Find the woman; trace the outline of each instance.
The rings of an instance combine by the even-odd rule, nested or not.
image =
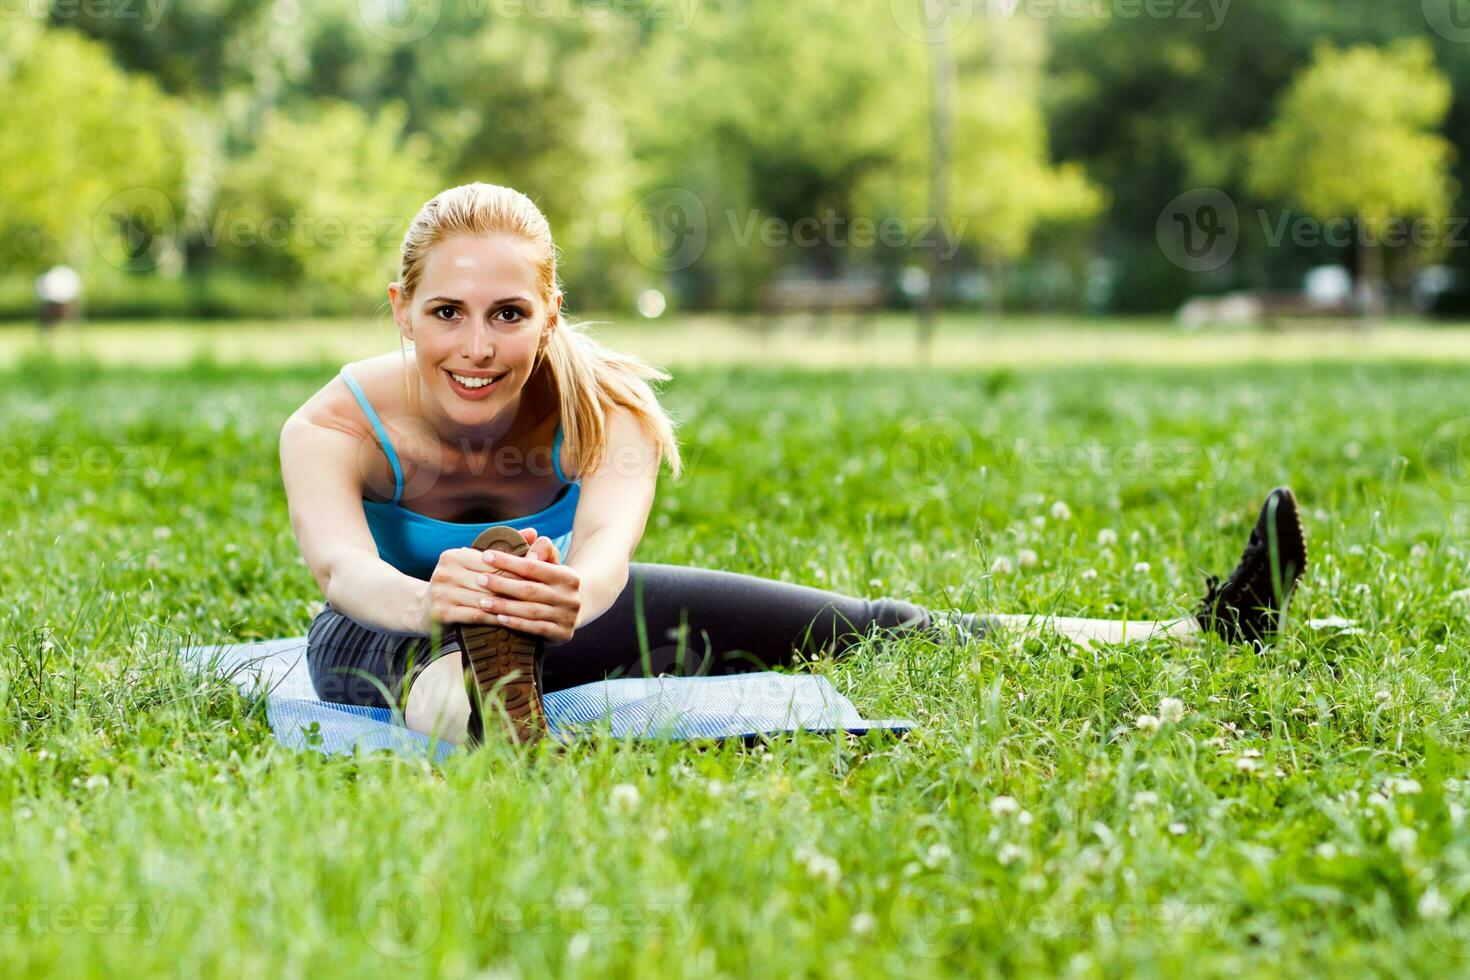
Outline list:
[[[669,377],[640,360],[611,351],[563,319],[554,243],[546,219],[527,197],[507,188],[477,182],[440,193],[416,215],[403,241],[399,280],[388,286],[394,319],[413,356],[392,352],[348,365],[288,419],[281,434],[282,471],[294,533],[327,601],[309,631],[308,662],[318,696],[327,701],[402,708],[409,728],[455,741],[479,737],[481,698],[494,693],[518,736],[533,738],[544,728],[539,694],[615,675],[734,672],[790,663],[799,655],[842,652],[872,630],[923,630],[966,642],[992,625],[1036,625],[1030,617],[956,615],[891,598],[867,599],[717,570],[629,562],[645,529],[661,462],[677,476],[682,466],[672,426],[648,382]],[[1063,634],[1089,642],[1212,629],[1235,641],[1263,642],[1307,561],[1294,498],[1283,488],[1269,497],[1240,565],[1223,585],[1214,581],[1196,619],[1143,624],[1077,619],[1044,620]]]

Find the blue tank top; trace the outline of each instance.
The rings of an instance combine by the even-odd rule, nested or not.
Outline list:
[[[404,485],[402,467],[380,419],[354,378],[344,366],[340,373],[372,426],[393,470],[396,487],[391,501],[385,503],[362,498],[365,516],[381,559],[408,575],[425,580],[430,579],[442,551],[470,546],[480,533],[493,526],[505,525],[520,529],[534,527],[539,535],[552,538],[564,562],[570,547],[574,517],[580,494],[580,481],[568,481],[560,468],[559,455],[562,439],[561,425],[557,428],[552,453],[553,470],[564,485],[559,497],[547,508],[530,515],[486,523],[464,523],[443,521],[408,510],[399,504]]]

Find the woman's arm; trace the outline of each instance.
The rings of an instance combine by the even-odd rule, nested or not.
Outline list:
[[[653,501],[659,466],[657,444],[631,413],[619,408],[609,415],[607,452],[597,471],[580,475],[581,490],[574,522],[571,547],[567,556],[555,555],[551,541],[537,537],[525,558],[497,554],[489,560],[503,575],[487,577],[484,586],[496,595],[494,607],[504,625],[545,636],[553,644],[568,640],[576,628],[596,619],[610,608],[627,583],[630,560],[642,536]]]
[[[361,479],[359,471],[360,437],[310,421],[300,410],[285,421],[280,438],[280,460],[292,527],[304,558],[328,602],[341,613],[362,624],[395,633],[424,635],[430,632],[427,604],[429,583],[405,575],[379,558],[361,504]]]
[[[565,561],[580,572],[582,604],[577,623],[578,628],[596,619],[611,607],[627,583],[631,559],[643,535],[654,498],[660,462],[654,439],[628,410],[619,408],[609,416],[607,453],[597,471],[581,476],[581,493],[575,517],[571,547]]]

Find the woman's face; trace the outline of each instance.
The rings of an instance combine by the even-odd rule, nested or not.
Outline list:
[[[414,297],[405,297],[398,282],[390,285],[390,297],[401,333],[414,344],[425,396],[451,421],[466,426],[483,425],[517,405],[519,395],[530,376],[538,351],[555,327],[561,303],[559,292],[549,305],[543,295],[529,244],[515,237],[500,234],[488,236],[458,236],[439,243],[429,253]]]

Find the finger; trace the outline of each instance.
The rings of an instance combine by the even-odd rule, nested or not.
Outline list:
[[[482,598],[479,604],[482,611],[515,617],[520,619],[544,621],[556,623],[563,617],[565,611],[553,606],[541,603],[511,600],[501,597]]]
[[[539,536],[535,528],[527,528],[518,530],[528,545],[533,545]]]
[[[533,581],[510,575],[489,574],[480,576],[476,581],[477,586],[481,591],[491,595],[520,600],[549,603],[555,595],[555,590],[548,584]]]
[[[556,584],[570,583],[575,580],[575,574],[566,566],[532,558],[516,556],[501,552],[486,551],[484,555],[484,562],[497,569],[511,572],[529,579]]]
[[[442,597],[440,607],[441,611],[439,621],[444,624],[462,624],[473,623],[496,624],[493,611],[484,609],[480,604],[480,600],[485,598],[484,594],[468,590],[453,590]]]
[[[525,619],[513,616],[503,615],[497,615],[499,624],[511,629],[544,637],[548,639],[559,640],[567,637],[567,631],[562,627],[544,621]]]
[[[530,556],[554,564],[560,564],[560,556],[555,544],[550,538],[540,537],[532,546],[530,550]]]

